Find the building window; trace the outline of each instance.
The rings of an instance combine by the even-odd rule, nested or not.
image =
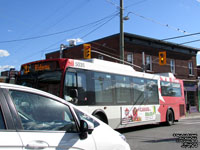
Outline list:
[[[148,70],[152,71],[152,57],[148,55],[146,57],[146,70]]]
[[[133,63],[133,53],[128,53],[127,56],[127,62],[131,63],[132,65]]]
[[[188,65],[189,71],[189,75],[193,75],[193,66],[192,62],[189,62]]]
[[[172,59],[170,61],[170,70],[174,75],[175,73],[175,61],[176,60]]]
[[[105,58],[101,55],[99,55],[98,58],[99,59],[103,60]]]

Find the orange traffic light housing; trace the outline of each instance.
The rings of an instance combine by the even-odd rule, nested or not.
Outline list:
[[[84,59],[91,59],[91,44],[85,44],[83,45],[84,51]]]
[[[166,63],[166,51],[162,51],[164,52],[159,52],[159,65],[165,65]]]

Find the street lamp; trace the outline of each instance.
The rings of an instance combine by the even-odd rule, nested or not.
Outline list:
[[[124,18],[123,16],[123,20],[125,20],[125,21],[130,19],[128,15],[132,12],[128,12],[128,13]]]

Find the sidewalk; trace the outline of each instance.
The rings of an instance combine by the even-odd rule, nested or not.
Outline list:
[[[200,112],[197,112],[193,113],[186,113],[186,116],[181,119],[183,119],[196,118],[200,118]]]

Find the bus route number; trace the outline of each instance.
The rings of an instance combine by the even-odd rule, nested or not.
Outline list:
[[[85,68],[85,64],[80,62],[75,62],[75,67],[84,68]]]

